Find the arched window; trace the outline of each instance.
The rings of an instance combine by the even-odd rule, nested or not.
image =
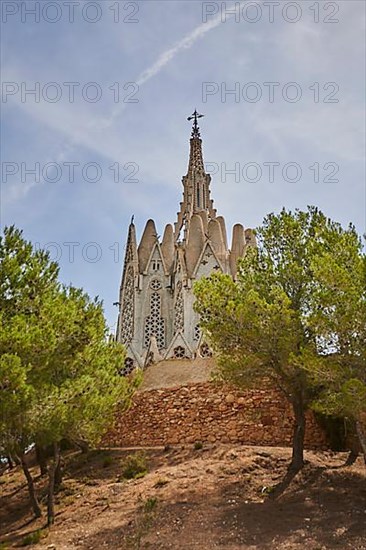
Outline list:
[[[165,320],[161,316],[161,295],[157,292],[152,292],[150,300],[150,315],[145,319],[144,336],[144,346],[146,349],[149,345],[151,335],[156,337],[157,344],[159,349],[165,348]]]
[[[177,293],[175,302],[174,319],[174,333],[180,330],[184,330],[184,304],[183,297],[182,284],[179,280],[177,287]]]
[[[121,340],[123,344],[128,344],[132,340],[134,333],[134,272],[132,267],[130,266],[127,272],[126,280],[123,292],[123,298],[121,312],[122,317],[121,322]]]

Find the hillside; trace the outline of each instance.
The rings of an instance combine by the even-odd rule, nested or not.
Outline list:
[[[324,550],[328,549],[351,550],[366,550],[366,470],[360,458],[350,469],[342,466],[346,457],[345,453],[306,452],[307,465],[275,499],[272,495],[274,486],[284,478],[290,454],[290,449],[231,445],[217,445],[195,450],[192,446],[146,450],[148,473],[139,479],[125,480],[121,476],[125,459],[134,450],[112,450],[94,451],[86,455],[70,453],[65,457],[66,475],[58,499],[56,525],[35,547],[62,550],[107,548],[112,550],[140,548],[159,549],[194,549],[209,550],[217,548],[232,550]],[[17,470],[1,475],[1,548],[12,548],[21,543],[26,535],[41,527],[43,522],[32,522],[28,509],[27,495],[22,474]],[[38,478],[37,485],[41,491],[43,481]]]

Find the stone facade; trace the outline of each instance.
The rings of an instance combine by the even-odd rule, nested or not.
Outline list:
[[[291,446],[293,427],[293,418],[291,407],[279,392],[269,389],[240,391],[228,385],[218,385],[211,382],[205,382],[175,387],[140,391],[134,397],[132,407],[117,418],[115,427],[105,438],[104,443],[109,446],[152,446],[172,444],[191,444],[197,441],[209,443],[240,443],[250,445]],[[312,413],[308,413],[305,443],[307,449],[325,449],[329,447],[324,433],[317,423]]]
[[[247,246],[256,245],[253,232],[239,224],[234,226],[231,247],[228,247],[224,217],[217,215],[210,193],[211,177],[205,172],[199,128],[195,117],[190,144],[190,153],[187,173],[183,178],[183,197],[174,227],[168,223],[161,241],[153,220],[148,221],[138,246],[135,226],[132,221],[129,227],[119,301],[120,306],[116,339],[126,345],[127,355],[125,370],[126,374],[136,367],[144,368],[152,363],[173,358],[181,359],[207,356],[211,353],[200,332],[198,317],[193,310],[194,297],[192,288],[194,281],[217,270],[231,274],[235,279],[237,259],[243,255]]]

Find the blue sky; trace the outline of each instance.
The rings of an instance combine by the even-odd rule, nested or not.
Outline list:
[[[182,190],[181,177],[186,173],[190,128],[186,118],[196,108],[206,116],[201,123],[205,160],[214,172],[211,188],[218,212],[226,217],[229,234],[234,223],[241,222],[247,227],[257,227],[268,212],[314,204],[344,225],[353,222],[361,234],[365,231],[364,99],[365,95],[365,3],[361,1],[279,3],[275,7],[273,24],[269,20],[269,9],[264,2],[237,2],[238,16],[224,17],[220,2],[162,1],[119,2],[119,21],[115,22],[117,1],[77,2],[72,23],[67,6],[60,0],[58,13],[50,2],[26,2],[28,10],[40,4],[40,22],[27,12],[21,13],[20,2],[3,2],[2,42],[2,225],[15,223],[27,238],[43,246],[49,243],[53,257],[59,256],[62,281],[84,287],[89,294],[103,298],[108,322],[113,330],[118,312],[111,304],[117,300],[128,224],[133,213],[139,236],[148,218],[154,218],[160,235],[166,223],[175,221]],[[291,162],[301,168],[300,181],[286,181],[282,171]],[[22,98],[21,93],[35,86],[38,81],[41,90],[38,102],[29,94]],[[76,82],[74,103],[70,103],[67,82]],[[267,82],[276,82],[273,102],[269,102]],[[268,164],[276,162],[274,181],[268,179]],[[24,173],[39,163],[40,178]],[[70,181],[68,163],[76,163],[74,181]],[[248,163],[263,170],[261,178],[256,182],[254,170]],[[100,101],[88,102],[99,89],[102,94]],[[117,163],[120,167],[119,182],[113,180]],[[112,87],[120,91],[120,101],[116,103]],[[296,179],[290,164],[286,179]],[[236,167],[238,176],[223,173]],[[205,85],[215,93],[204,97]],[[51,102],[56,92],[61,90],[59,101]],[[92,181],[97,164],[99,181]],[[235,88],[240,95],[224,93]],[[319,166],[319,182],[313,180]],[[319,23],[314,11],[319,5]],[[94,24],[85,19],[100,18]],[[123,102],[129,97],[137,102]],[[128,176],[138,166],[138,173]],[[296,94],[302,98],[292,102]]]

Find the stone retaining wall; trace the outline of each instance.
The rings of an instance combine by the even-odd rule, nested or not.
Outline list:
[[[204,382],[172,388],[156,389],[138,392],[129,411],[117,418],[115,427],[105,439],[105,444],[112,446],[148,446],[191,443],[197,441],[208,442],[237,443],[257,445],[288,446],[292,443],[293,417],[290,406],[278,392],[269,389],[240,391],[229,386],[218,385],[211,382]],[[310,449],[319,449],[328,447],[324,432],[317,423],[313,415],[308,413],[305,446]]]

